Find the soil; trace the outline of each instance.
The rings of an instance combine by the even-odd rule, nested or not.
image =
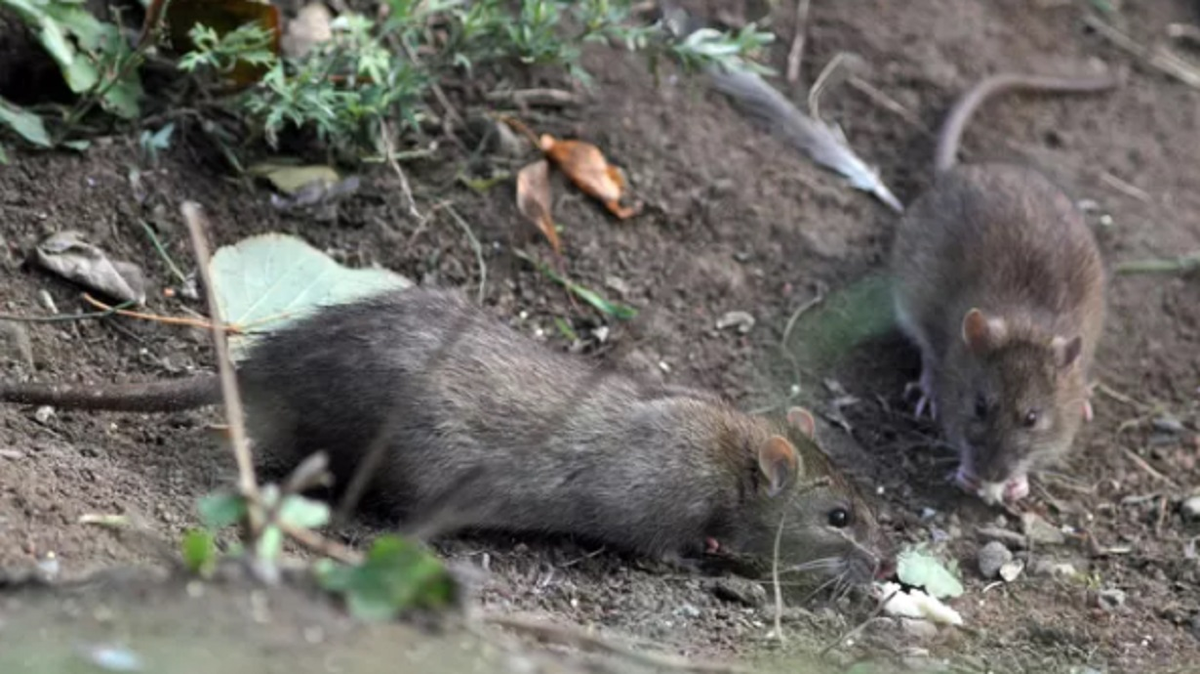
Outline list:
[[[655,79],[639,57],[595,45],[584,58],[596,81],[583,106],[516,111],[540,132],[589,140],[625,169],[644,214],[623,223],[555,177],[555,217],[563,227],[566,267],[576,282],[640,309],[635,320],[620,322],[578,302],[512,252],[551,259],[515,206],[511,180],[479,194],[454,178],[520,168],[529,157],[469,156],[477,139],[424,138],[430,155],[403,164],[425,222],[414,218],[395,173],[385,165],[364,172],[356,194],[311,212],[272,207],[267,186],[229,178],[211,141],[194,125],[182,124],[169,150],[150,163],[133,134],[103,139],[81,154],[17,152],[0,174],[0,313],[30,317],[92,311],[76,287],[25,262],[45,235],[73,228],[113,257],[141,265],[151,287],[146,312],[177,316],[204,312],[202,303],[162,292],[181,285],[143,230],[149,223],[184,273],[195,267],[177,206],[189,198],[206,206],[216,246],[274,230],[298,235],[350,266],[380,264],[419,281],[480,289],[488,309],[548,343],[671,381],[710,387],[749,409],[772,406],[792,392],[821,412],[821,437],[872,494],[895,541],[939,540],[960,564],[967,593],[953,603],[970,628],[914,637],[891,620],[875,620],[825,655],[824,664],[842,669],[860,660],[981,672],[1169,671],[1200,663],[1200,525],[1184,520],[1178,503],[1200,484],[1200,283],[1181,273],[1114,275],[1094,411],[1067,465],[1037,479],[1032,500],[1022,506],[1065,533],[1065,541],[1018,552],[1026,572],[1012,584],[985,581],[976,569],[981,525],[1020,530],[1021,514],[990,509],[956,492],[944,479],[955,463],[929,423],[915,421],[901,391],[918,370],[917,353],[886,328],[857,343],[823,331],[822,317],[844,317],[851,333],[887,312],[878,294],[895,214],[752,127],[724,100],[668,67]],[[1093,97],[1007,97],[988,106],[967,131],[963,159],[1011,158],[1036,165],[1084,203],[1110,265],[1200,251],[1200,92],[1131,59],[1082,25],[1087,2],[863,2],[811,4],[802,73],[808,83],[840,52],[859,55],[856,75],[892,100],[891,110],[844,81],[827,87],[819,107],[905,202],[929,185],[933,129],[954,97],[980,76],[1000,70],[1072,72],[1094,57],[1128,73],[1117,92]],[[162,566],[164,553],[196,519],[197,498],[234,482],[234,463],[206,426],[222,421],[217,410],[165,415],[106,414],[0,407],[0,569],[56,564],[64,581],[129,566]],[[869,602],[787,596],[783,645],[770,635],[775,609],[749,581],[674,572],[577,543],[490,536],[439,542],[444,556],[480,572],[472,607],[494,613],[531,613],[694,658],[800,663],[870,615]],[[191,585],[149,573],[100,582],[102,596],[25,587],[0,592],[0,636],[10,643],[60,643],[138,633],[138,616],[153,615],[215,652],[246,640],[245,657],[267,654],[278,669],[316,667],[312,653],[414,652],[423,644],[474,643],[472,633],[434,637],[402,624],[372,632],[299,590],[273,595],[269,620],[256,613],[241,580],[218,585],[185,612],[171,608]],[[213,367],[207,335],[201,330],[124,317],[21,324],[0,339],[5,376],[69,382],[115,382],[182,376]],[[1190,1],[1121,2],[1119,25],[1145,42],[1164,42],[1168,24],[1200,19]],[[792,3],[776,3],[770,64],[783,71],[794,28]],[[152,535],[134,536],[80,522],[95,514],[125,514]],[[366,517],[337,535],[355,546],[389,527]],[[565,86],[557,77],[523,71],[506,75],[510,86]],[[749,312],[756,321],[748,333],[715,327],[729,311]],[[779,352],[790,317],[821,297],[787,341],[798,366]],[[725,17],[755,18],[756,4],[709,3]],[[478,102],[468,86],[447,81],[448,94],[465,110]],[[551,647],[540,667],[588,666]],[[520,670],[523,664],[480,657],[479,671]],[[150,660],[173,651],[134,641]],[[576,341],[555,326],[557,318],[571,326]],[[1075,574],[1047,572],[1067,563]]]

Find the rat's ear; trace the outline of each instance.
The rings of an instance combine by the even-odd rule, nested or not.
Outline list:
[[[1065,369],[1075,363],[1080,355],[1082,350],[1082,340],[1081,336],[1076,336],[1070,340],[1061,336],[1057,336],[1052,339],[1051,346],[1054,353],[1056,365],[1061,369]]]
[[[785,438],[778,436],[773,436],[760,447],[758,454],[759,468],[768,481],[768,496],[773,497],[778,495],[786,488],[795,482],[801,468],[800,458],[794,446]]]
[[[810,439],[815,440],[815,420],[812,414],[806,409],[802,407],[793,407],[788,410],[786,418],[789,425],[798,430],[804,435]]]
[[[1006,335],[1006,325],[1002,318],[988,318],[979,308],[972,308],[965,315],[962,324],[962,337],[965,343],[973,352],[982,353],[999,345],[1004,339]]]

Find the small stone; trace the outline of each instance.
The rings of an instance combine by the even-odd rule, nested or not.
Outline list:
[[[32,346],[28,331],[24,325],[16,321],[0,320],[0,359],[9,359],[20,362],[31,369],[34,365]]]
[[[756,582],[738,578],[725,578],[717,581],[710,588],[714,596],[725,601],[739,603],[752,608],[761,606],[766,602],[767,592],[761,584]]]
[[[1073,564],[1052,559],[1047,559],[1043,558],[1038,560],[1033,564],[1032,573],[1039,576],[1070,577],[1075,576],[1077,572],[1076,568]]]
[[[992,541],[980,549],[978,553],[978,564],[981,575],[988,580],[995,578],[1003,566],[1011,561],[1013,557],[1012,552],[999,541]]]
[[[1185,499],[1181,505],[1181,513],[1186,520],[1200,520],[1200,494],[1189,498]]]
[[[37,422],[43,424],[47,424],[55,415],[55,409],[51,406],[42,406],[37,408],[34,414],[34,417]]]
[[[1153,427],[1160,432],[1175,434],[1181,434],[1186,430],[1180,420],[1171,415],[1167,414],[1154,419],[1152,422]]]
[[[1100,608],[1108,612],[1115,612],[1119,610],[1124,606],[1126,599],[1126,593],[1122,590],[1113,588],[1100,590],[1097,595],[1097,603]]]
[[[623,298],[627,297],[630,292],[630,287],[626,281],[619,277],[610,275],[606,277],[605,282],[606,287],[618,293]]]
[[[910,618],[901,618],[901,626],[904,632],[909,635],[921,639],[931,639],[937,636],[938,632],[937,626],[933,623],[926,620]]]
[[[1024,562],[1020,560],[1012,560],[1002,565],[999,570],[999,576],[1005,583],[1010,583],[1016,580],[1024,569]]]
[[[1036,513],[1026,513],[1021,516],[1022,529],[1026,537],[1031,543],[1043,545],[1062,545],[1065,541],[1065,536],[1062,532]]]
[[[979,536],[987,540],[1000,542],[1010,549],[1025,549],[1027,546],[1027,541],[1024,535],[1004,528],[996,527],[981,527],[976,530]]]
[[[726,313],[717,320],[716,327],[719,331],[735,326],[740,334],[746,334],[755,326],[755,318],[750,314],[743,311],[732,311]]]

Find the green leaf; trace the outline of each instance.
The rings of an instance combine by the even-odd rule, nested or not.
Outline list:
[[[362,620],[390,620],[406,609],[417,607],[435,607],[444,605],[454,597],[458,588],[441,561],[417,543],[394,536],[382,536],[376,540],[363,563],[358,568],[328,563],[313,567],[319,582],[326,590],[344,595],[349,609],[353,615]]]
[[[289,195],[293,195],[302,188],[316,182],[320,182],[327,186],[337,183],[340,179],[338,172],[331,167],[319,165],[307,166],[298,166],[279,163],[264,162],[247,167],[247,173],[265,178],[273,184],[279,191]]]
[[[61,146],[75,151],[82,152],[90,148],[91,141],[86,139],[75,140],[65,141],[61,143]]]
[[[217,561],[217,553],[214,536],[210,532],[200,529],[195,529],[187,531],[182,542],[182,554],[185,565],[191,572],[203,575],[209,574],[215,566]]]
[[[9,165],[10,161],[8,156],[7,151],[4,146],[0,143],[0,164]]]
[[[32,144],[42,147],[49,147],[51,142],[40,116],[19,107],[0,97],[0,122],[10,128]]]
[[[901,551],[897,558],[897,571],[899,579],[905,584],[923,588],[929,594],[939,599],[960,596],[964,591],[962,584],[952,571],[939,559],[928,551],[925,546],[914,546]]]
[[[202,520],[207,527],[216,529],[231,525],[242,520],[247,514],[246,502],[241,496],[232,494],[213,494],[201,498],[198,507],[199,512]]]
[[[75,59],[76,53],[74,47],[68,40],[65,32],[58,22],[45,15],[39,16],[40,28],[38,35],[40,41],[51,57],[65,69],[69,68]]]
[[[637,310],[631,307],[607,300],[595,292],[583,286],[577,284],[563,277],[548,266],[533,259],[521,251],[513,251],[517,257],[530,263],[544,275],[563,286],[569,291],[591,304],[597,309],[603,313],[621,320],[628,320],[637,316]]]
[[[214,291],[224,321],[246,330],[265,332],[278,328],[307,315],[319,307],[347,302],[387,290],[412,288],[412,282],[403,276],[385,269],[354,269],[342,266],[320,251],[298,238],[280,233],[269,233],[248,238],[218,250],[210,262]],[[231,335],[230,346],[234,360],[241,360],[257,335]]]
[[[329,522],[330,516],[330,511],[327,504],[293,494],[286,497],[280,508],[279,515],[280,521],[288,525],[305,529],[319,528]]]
[[[281,529],[275,526],[267,526],[260,533],[257,543],[257,556],[261,559],[267,561],[275,561],[283,550],[284,535]]]

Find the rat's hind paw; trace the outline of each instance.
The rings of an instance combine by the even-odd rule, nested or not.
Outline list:
[[[937,405],[933,389],[932,379],[927,372],[923,371],[919,380],[906,384],[903,395],[905,399],[911,398],[913,392],[919,392],[919,397],[915,405],[914,414],[916,419],[920,419],[927,408],[930,414],[930,419],[936,421],[937,417]]]

